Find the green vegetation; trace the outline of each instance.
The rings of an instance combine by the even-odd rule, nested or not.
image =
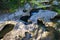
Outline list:
[[[18,9],[18,1],[16,0],[0,0],[0,10],[6,10],[11,11],[12,9],[12,11],[16,9],[17,7]]]
[[[58,5],[59,6],[54,5],[53,6],[52,10],[58,13],[59,15],[60,13],[60,6]]]
[[[16,8],[17,9],[19,7],[24,5],[26,3],[24,2],[28,0],[0,0],[0,10],[5,10],[9,12],[14,12]]]
[[[20,7],[24,7],[24,6],[26,3],[29,3],[33,8],[36,6],[37,6],[37,8],[43,8],[46,9],[46,6],[42,4],[44,4],[43,2],[45,2],[45,0],[42,0],[42,1],[37,1],[37,0],[0,0],[0,10],[3,10],[3,11],[14,12],[15,10],[16,9]],[[54,0],[49,0],[49,2],[47,4],[52,5],[52,3]],[[58,13],[60,13],[60,9],[54,9],[57,10]],[[57,0],[59,2],[59,0]],[[42,2],[42,1],[44,1]]]

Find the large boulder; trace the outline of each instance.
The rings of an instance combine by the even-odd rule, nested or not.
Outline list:
[[[54,38],[54,32],[53,34],[54,31],[55,30],[51,28],[49,28],[51,29],[47,28],[48,31],[44,31],[43,28],[42,28],[36,24],[32,24],[34,23],[26,25],[24,23],[20,22],[14,22],[15,25],[13,29],[9,32],[4,35],[2,39],[5,40],[35,40],[33,39],[38,40],[48,40],[46,39],[53,40]],[[11,21],[7,21],[9,22]],[[10,23],[6,23],[8,24]],[[52,30],[53,30],[52,32],[51,30]],[[12,20],[12,22],[13,22],[13,21]]]

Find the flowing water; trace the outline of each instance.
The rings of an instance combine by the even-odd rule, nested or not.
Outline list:
[[[46,10],[39,10],[39,12],[37,13],[33,12],[35,13],[32,13],[32,15],[29,20],[31,20],[35,22],[36,22],[38,18],[44,19],[44,21],[50,21],[50,18],[54,18],[57,14],[57,13],[52,11]],[[19,10],[11,14],[6,14],[0,15],[0,21],[9,21],[7,20],[19,21],[20,17],[21,17],[27,13],[22,12],[24,11],[20,9]]]
[[[50,19],[55,17],[55,16],[59,14],[53,11],[47,10],[40,10],[37,12],[35,11],[30,13],[33,15],[29,17],[31,18],[27,19],[32,21],[32,23],[37,23],[37,20],[40,19],[41,19],[45,22],[51,22],[51,20]],[[11,13],[7,14],[0,15],[0,23],[6,21],[12,21],[10,20],[14,21],[26,23],[24,21],[20,20],[21,17],[27,15],[27,13],[23,12],[23,9],[21,8],[19,9],[15,12],[10,14]],[[43,27],[43,31],[46,31],[44,29],[46,28]],[[60,21],[60,20],[58,21],[59,23]],[[46,25],[41,25],[44,26]],[[28,14],[30,14],[29,12]],[[28,5],[28,4],[27,3],[27,5]],[[30,6],[29,5],[29,7],[30,7]],[[29,8],[28,7],[28,9],[29,9]],[[17,30],[17,27],[16,28]],[[30,34],[29,33],[29,35],[30,35]]]

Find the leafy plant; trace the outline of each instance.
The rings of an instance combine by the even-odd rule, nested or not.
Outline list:
[[[35,0],[0,0],[0,10],[8,10],[10,12],[14,12],[16,8],[17,9],[19,7],[25,7],[23,6],[27,3],[31,3],[29,4],[33,7],[31,8],[37,8],[35,7],[40,8],[44,8],[45,10],[46,6],[42,4],[41,0],[38,0],[39,1]],[[48,3],[51,5],[53,4],[51,3],[55,0],[52,0]],[[55,9],[58,10],[59,14],[60,13],[60,9]],[[42,1],[46,1],[44,0],[42,0]]]

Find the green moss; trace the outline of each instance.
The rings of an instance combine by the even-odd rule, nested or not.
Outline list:
[[[60,32],[56,30],[54,33],[55,37],[55,40],[59,40],[60,34]]]
[[[59,15],[60,13],[60,7],[58,6],[53,5],[53,6],[52,10],[58,13]]]

